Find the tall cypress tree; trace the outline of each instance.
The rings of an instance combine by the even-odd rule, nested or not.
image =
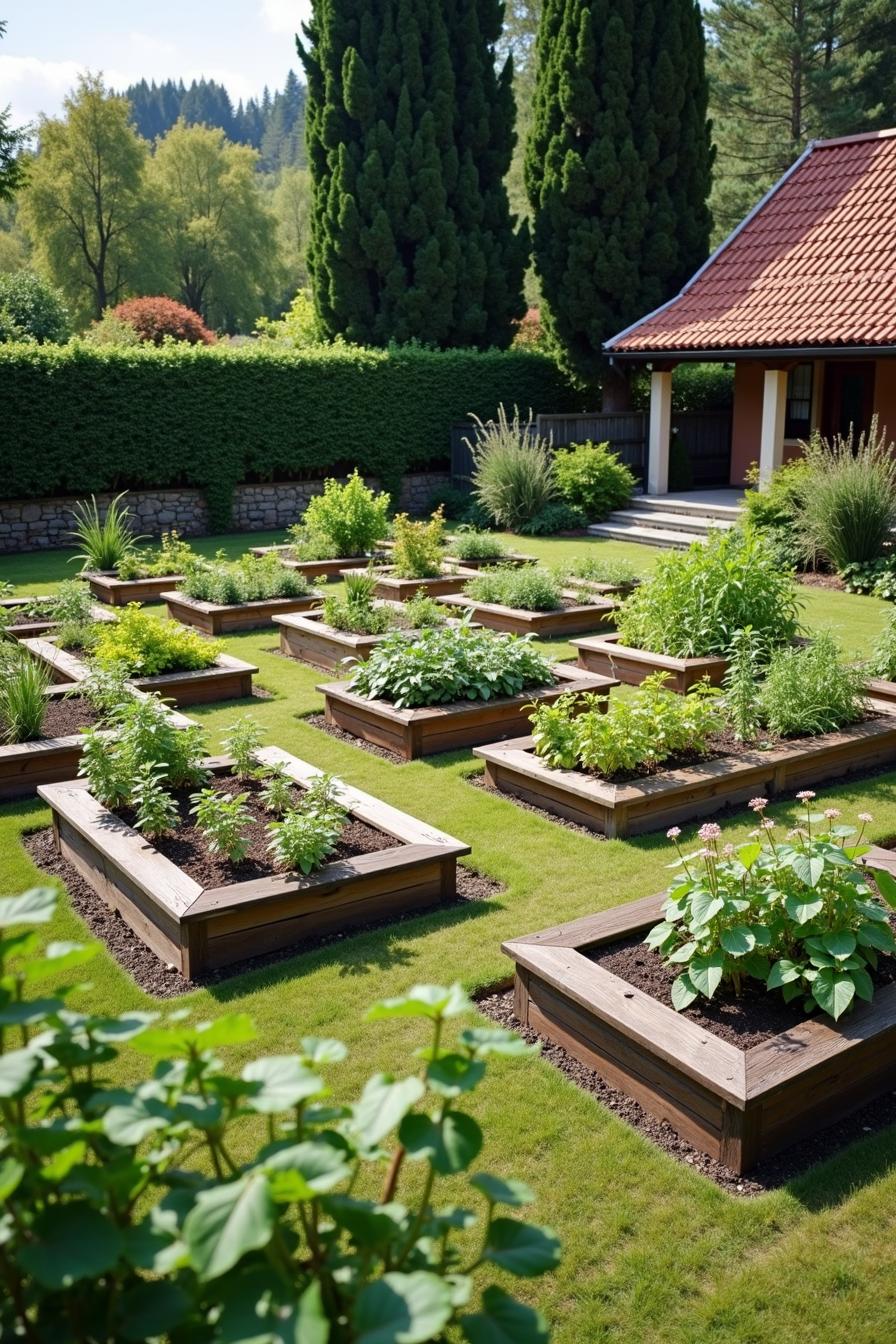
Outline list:
[[[347,0],[320,0],[298,46],[308,81],[306,140],[314,192],[309,260],[319,321],[327,334],[374,346],[415,339],[445,347],[506,345],[523,310],[522,283],[528,238],[511,214],[503,181],[513,148],[512,65],[496,71],[494,47],[500,35],[503,0]]]
[[[532,124],[525,160],[526,185],[534,217],[534,254],[543,294],[542,318],[566,369],[587,383],[603,374],[606,395],[614,380],[602,362],[602,343],[610,336],[675,293],[707,254],[710,220],[707,204],[712,166],[702,25],[698,0],[545,0],[538,38],[538,70]],[[613,388],[618,406],[625,389]]]

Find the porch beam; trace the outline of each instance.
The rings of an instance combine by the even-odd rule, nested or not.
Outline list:
[[[672,374],[669,368],[656,368],[651,372],[647,478],[647,495],[663,495],[668,493],[669,467],[669,453],[671,430],[671,410]]]
[[[783,464],[783,454],[786,400],[788,374],[786,369],[766,368],[764,376],[759,467],[759,489],[766,488],[774,471]]]

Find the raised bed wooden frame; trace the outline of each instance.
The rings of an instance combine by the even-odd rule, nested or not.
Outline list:
[[[158,694],[178,707],[195,704],[245,698],[252,695],[252,679],[258,671],[257,666],[225,654],[220,654],[209,668],[193,671],[183,671],[151,676],[136,676],[129,679],[129,684],[142,691]],[[81,659],[58,648],[50,639],[34,638],[21,641],[31,654],[47,664],[53,681],[58,684],[69,685],[82,680],[89,674],[89,668]]]
[[[326,722],[356,737],[392,751],[406,760],[498,741],[515,733],[526,721],[526,708],[532,702],[553,703],[563,694],[608,691],[619,684],[615,680],[591,675],[564,664],[556,664],[552,669],[557,680],[554,685],[527,689],[514,696],[500,697],[487,701],[466,701],[423,708],[399,709],[385,700],[369,700],[350,690],[344,681],[321,684],[316,688],[324,694]]]
[[[274,624],[279,627],[281,654],[307,663],[323,671],[332,672],[343,670],[342,665],[346,659],[365,661],[376,646],[384,640],[390,632],[378,634],[358,634],[338,630],[324,622],[323,611],[312,611],[301,614],[274,616]],[[401,607],[400,603],[378,603],[382,606]],[[449,625],[458,623],[449,619]],[[405,631],[409,638],[413,632]],[[476,623],[471,623],[472,628],[476,628]]]
[[[579,667],[603,675],[617,677],[622,683],[638,686],[647,676],[660,671],[668,674],[665,689],[683,694],[705,678],[715,687],[721,685],[729,664],[727,659],[715,656],[692,658],[679,658],[650,652],[621,644],[617,634],[601,634],[573,642],[578,654]]]
[[[395,847],[326,864],[314,875],[281,875],[205,890],[99,802],[80,783],[42,785],[38,793],[51,808],[57,849],[78,871],[103,901],[120,915],[155,954],[189,978],[249,957],[281,950],[306,939],[344,931],[380,918],[425,910],[455,897],[457,859],[470,852],[469,846],[340,781],[338,795],[352,816],[395,838]],[[297,783],[305,787],[323,772],[277,747],[267,747],[257,753],[261,764],[282,766]],[[226,758],[210,762],[219,771],[230,767]]]
[[[669,770],[627,784],[611,784],[579,771],[552,768],[536,756],[531,736],[477,748],[473,753],[485,761],[487,783],[501,791],[610,837],[638,834],[708,816],[728,805],[741,804],[758,795],[773,796],[815,786],[839,777],[896,763],[896,718],[891,713],[812,739],[810,745],[781,745],[765,751],[750,751],[739,757],[720,757],[692,766]]]
[[[449,553],[444,556],[444,563],[468,570],[478,571],[486,568],[519,567],[536,563],[536,556],[510,551],[498,558],[468,559],[458,557]]]
[[[113,572],[97,572],[85,571],[81,575],[88,583],[92,594],[100,601],[113,606],[123,606],[133,602],[148,603],[160,600],[164,592],[183,580],[182,574],[173,574],[126,580],[121,580]]]
[[[617,605],[612,601],[596,597],[593,601],[584,604],[576,601],[577,594],[565,590],[563,596],[574,604],[552,611],[530,611],[480,601],[463,594],[437,600],[455,605],[462,610],[470,611],[481,625],[503,632],[546,638],[561,639],[612,624]],[[612,677],[614,673],[602,673]]]
[[[377,552],[370,555],[343,557],[318,560],[301,561],[291,558],[292,547],[287,544],[251,548],[251,555],[260,556],[273,553],[280,555],[281,563],[287,568],[305,574],[308,578],[329,581],[338,581],[344,569],[353,566],[361,567],[382,561],[386,552]]]
[[[391,566],[371,570],[356,567],[343,569],[340,574],[343,579],[348,575],[372,573],[376,580],[374,596],[379,599],[405,602],[411,600],[422,590],[427,596],[435,598],[445,595],[461,592],[466,583],[475,576],[475,571],[458,566],[456,572],[423,579],[405,579],[396,577],[390,572]]]
[[[56,629],[60,623],[54,620],[37,618],[19,625],[0,627],[0,632],[14,639],[20,640],[43,635]],[[0,601],[0,608],[11,612],[22,606],[29,606],[37,602],[52,602],[52,597],[19,596]],[[103,606],[94,603],[89,611],[92,621],[109,623],[117,618]]]
[[[740,1175],[778,1151],[841,1118],[893,1086],[896,1069],[896,984],[878,988],[871,1004],[862,1004],[839,1022],[811,1017],[761,1044],[742,1051],[587,958],[583,951],[645,932],[660,919],[665,892],[504,943],[502,949],[515,963],[514,1010],[518,1019],[540,1035],[561,1047],[656,1117],[669,1123],[681,1137]],[[894,868],[894,855],[874,848],[865,861],[872,866]]]
[[[276,616],[312,610],[321,600],[321,594],[313,591],[303,596],[271,598],[235,604],[216,604],[189,597],[176,591],[161,594],[166,604],[168,616],[184,625],[190,626],[209,636],[220,636],[235,632],[261,628],[272,624]]]

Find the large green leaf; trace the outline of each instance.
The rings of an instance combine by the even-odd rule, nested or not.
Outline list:
[[[850,930],[840,930],[826,933],[821,938],[822,945],[829,954],[836,959],[841,960],[850,957],[856,951],[857,941],[855,936]]]
[[[55,998],[36,998],[20,1001],[11,1001],[0,1010],[0,1025],[7,1026],[33,1025],[58,1012],[63,1007],[62,1000]]]
[[[275,1208],[266,1177],[260,1173],[251,1173],[233,1182],[218,1185],[199,1193],[194,1206],[184,1222],[183,1233],[194,1266],[200,1278],[207,1281],[219,1277],[233,1267],[245,1253],[268,1245],[275,1226]]]
[[[873,874],[875,883],[882,897],[890,907],[896,909],[896,877],[884,869],[874,869]]]
[[[301,1041],[302,1050],[307,1062],[315,1066],[336,1063],[340,1062],[346,1058],[347,1052],[346,1046],[341,1041],[331,1038],[303,1037]]]
[[[364,1247],[379,1247],[390,1244],[402,1231],[407,1222],[407,1211],[404,1206],[394,1203],[385,1205],[344,1195],[330,1195],[323,1200],[324,1208],[336,1224],[348,1232],[357,1245]]]
[[[678,1011],[683,1011],[699,997],[698,992],[691,982],[686,972],[676,978],[671,987],[671,996],[673,1007]]]
[[[129,1104],[112,1106],[105,1114],[102,1121],[104,1133],[113,1143],[127,1147],[136,1146],[152,1133],[165,1129],[174,1120],[174,1112],[160,1100],[135,1096]]]
[[[461,1317],[460,1323],[465,1337],[470,1344],[548,1344],[550,1332],[547,1322],[540,1312],[518,1301],[498,1287],[490,1286],[483,1291],[481,1312]]]
[[[310,1200],[331,1189],[351,1173],[343,1150],[320,1139],[305,1141],[276,1151],[265,1160],[264,1167],[269,1176],[269,1184],[273,1198],[278,1202],[289,1202]]]
[[[817,855],[811,856],[797,850],[791,861],[791,869],[796,877],[807,886],[814,888],[824,874],[825,866],[825,859]]]
[[[52,887],[36,886],[19,895],[0,898],[0,929],[20,924],[40,924],[49,922],[53,917],[57,902],[57,893]]]
[[[408,1077],[398,1080],[388,1074],[376,1074],[369,1079],[354,1109],[354,1124],[364,1143],[369,1147],[375,1146],[398,1125],[407,1113],[425,1093],[424,1083],[417,1077]]]
[[[40,1067],[40,1059],[32,1050],[20,1049],[0,1055],[0,1098],[15,1098],[25,1093]]]
[[[709,890],[698,890],[693,895],[691,901],[692,918],[690,924],[691,928],[702,927],[710,922],[724,907],[724,900]]]
[[[500,1028],[477,1028],[465,1028],[460,1034],[460,1043],[473,1051],[477,1058],[484,1058],[492,1054],[515,1057],[536,1054],[541,1046],[528,1044],[516,1033]]]
[[[4,1204],[11,1196],[21,1182],[25,1174],[25,1167],[14,1158],[7,1157],[0,1162],[0,1205]]]
[[[406,994],[396,998],[383,1000],[372,1006],[366,1015],[367,1019],[372,1021],[400,1017],[426,1017],[432,1019],[459,1015],[472,1011],[472,1004],[460,985],[455,984],[448,988],[431,985],[415,985]]]
[[[862,946],[874,948],[881,951],[890,952],[894,951],[894,940],[892,931],[888,925],[868,922],[860,927],[857,934],[858,943]]]
[[[823,900],[819,899],[803,900],[794,893],[786,897],[785,908],[788,915],[800,925],[807,923],[821,912],[824,905]]]
[[[841,973],[828,969],[822,969],[818,974],[812,986],[813,996],[821,1009],[836,1020],[851,1004],[855,996],[855,985],[849,973]]]
[[[141,1341],[166,1335],[184,1319],[190,1309],[190,1298],[183,1288],[171,1281],[138,1283],[127,1290],[120,1301],[118,1332],[123,1339]]]
[[[750,928],[744,925],[737,925],[721,932],[720,943],[724,950],[731,956],[738,957],[746,955],[753,951],[756,945],[755,936]]]
[[[692,958],[687,973],[692,986],[700,993],[711,999],[722,981],[724,967],[724,955],[720,950],[709,954]]]
[[[801,966],[791,960],[782,958],[773,965],[767,979],[766,984],[769,990],[782,987],[787,984],[794,983],[800,979],[802,972]]]
[[[485,1061],[471,1059],[465,1055],[447,1053],[429,1063],[427,1070],[427,1078],[433,1090],[446,1097],[454,1097],[464,1092],[472,1091],[485,1075]]]
[[[447,1111],[439,1123],[424,1114],[408,1114],[401,1123],[399,1137],[410,1158],[428,1159],[439,1174],[446,1175],[466,1170],[482,1149],[483,1135],[478,1123],[471,1117],[461,1112]]]
[[[291,1109],[299,1102],[319,1094],[325,1089],[322,1079],[305,1065],[298,1056],[274,1056],[256,1060],[246,1065],[242,1072],[242,1078],[253,1086],[246,1098],[246,1105],[251,1109],[260,1113],[273,1114]]]
[[[495,1218],[491,1225],[484,1257],[512,1274],[522,1277],[533,1277],[541,1275],[558,1265],[560,1257],[560,1244],[558,1238],[548,1229],[506,1218]]]
[[[25,979],[33,982],[61,972],[70,970],[93,959],[99,951],[100,943],[84,944],[72,942],[50,942],[46,948],[43,957],[27,962],[23,968]]]
[[[389,1272],[363,1288],[356,1301],[351,1321],[356,1333],[356,1344],[425,1344],[439,1336],[453,1313],[449,1285],[437,1275],[424,1271],[405,1273]]]
[[[170,1017],[168,1024],[162,1023],[139,1034],[134,1041],[134,1047],[143,1053],[163,1058],[174,1056],[188,1056],[194,1051],[202,1051],[246,1043],[255,1039],[256,1033],[252,1019],[245,1013],[235,1013],[225,1015],[213,1021],[192,1025],[184,1021],[173,1021]]]
[[[505,1204],[516,1208],[533,1202],[535,1197],[531,1187],[521,1181],[513,1179],[503,1179],[487,1173],[480,1172],[470,1177],[470,1183],[477,1189],[493,1204]]]
[[[23,1267],[47,1289],[59,1290],[81,1280],[95,1278],[111,1270],[115,1265],[123,1248],[121,1235],[117,1228],[96,1209],[83,1202],[74,1201],[70,1203],[54,1205],[39,1216],[34,1227],[34,1240],[21,1248],[17,1256]]]

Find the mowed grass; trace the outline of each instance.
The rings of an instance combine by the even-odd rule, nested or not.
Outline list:
[[[560,1344],[617,1341],[621,1344],[832,1344],[878,1344],[896,1336],[896,1129],[867,1139],[784,1188],[754,1200],[736,1199],[661,1153],[539,1059],[494,1065],[473,1106],[487,1134],[482,1166],[528,1180],[540,1194],[535,1215],[558,1230],[565,1248],[561,1269],[547,1280],[514,1285],[546,1312]],[[421,1039],[413,1024],[364,1025],[362,1013],[371,1002],[418,982],[459,980],[472,991],[508,976],[501,940],[661,889],[669,854],[663,836],[609,842],[581,836],[470,786],[467,778],[477,767],[467,751],[399,767],[334,740],[304,721],[323,704],[315,686],[326,677],[278,655],[272,630],[227,638],[226,649],[259,665],[258,682],[272,698],[196,710],[215,748],[230,722],[250,710],[273,742],[471,843],[475,866],[506,885],[490,903],[438,913],[306,954],[186,997],[197,1016],[245,1009],[257,1022],[258,1042],[239,1054],[289,1052],[302,1034],[338,1035],[350,1045],[350,1059],[331,1073],[336,1091],[349,1097],[376,1068],[408,1068],[407,1051]],[[830,627],[850,656],[866,656],[892,608],[874,599],[803,589],[806,627]],[[23,833],[48,823],[48,812],[35,801],[0,808],[0,890],[17,891],[38,877],[20,843]],[[825,792],[825,798],[848,814],[866,808],[874,814],[873,839],[896,836],[896,773]],[[75,1006],[112,1013],[150,1002],[103,951],[91,967],[92,986],[76,995]],[[0,578],[24,591],[45,592],[74,570],[63,552],[0,560]],[[624,543],[526,539],[523,547],[551,564],[587,546],[630,561],[646,573],[659,553]],[[267,534],[210,538],[197,544],[208,555],[221,546],[229,555],[280,538]],[[83,937],[84,929],[64,899],[47,938]],[[751,823],[743,811],[723,818],[726,839],[742,839]],[[439,1195],[445,1201],[466,1199],[461,1183]],[[122,1077],[141,1063],[126,1056],[117,1069]],[[240,1149],[247,1156],[254,1135],[247,1128]],[[548,645],[559,656],[572,656],[570,645]],[[779,805],[773,815],[792,815],[788,805]]]

